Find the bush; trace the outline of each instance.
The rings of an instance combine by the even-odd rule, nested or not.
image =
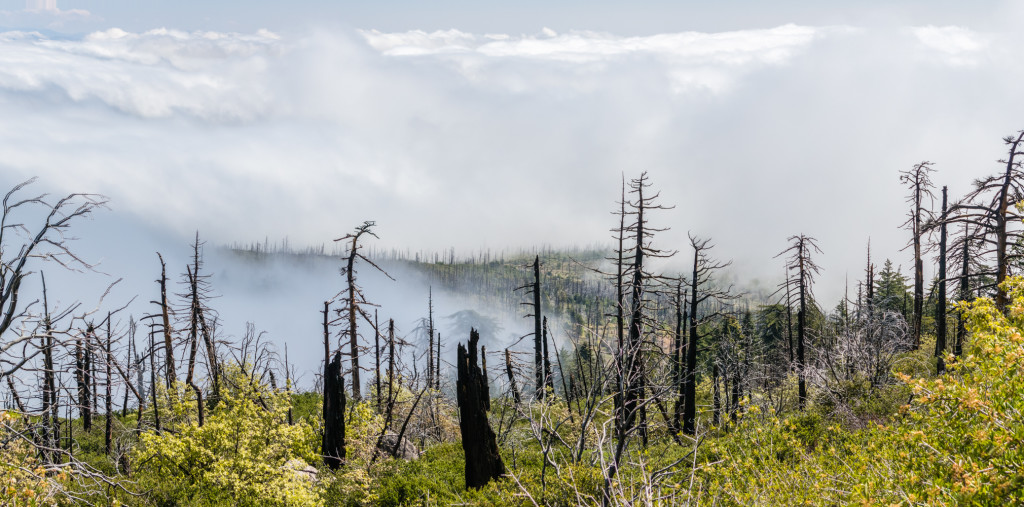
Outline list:
[[[224,367],[222,398],[208,415],[202,428],[195,422],[179,422],[169,426],[161,433],[142,433],[132,461],[136,464],[138,484],[148,490],[150,498],[157,504],[210,505],[229,503],[233,505],[316,505],[320,503],[313,482],[284,465],[295,458],[313,463],[317,459],[305,443],[310,441],[311,428],[303,422],[287,425],[288,395],[253,380],[236,364]],[[191,402],[185,397],[176,397],[170,408],[176,420],[183,421],[189,409],[183,405]]]

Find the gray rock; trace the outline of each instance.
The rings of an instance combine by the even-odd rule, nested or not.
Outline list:
[[[309,465],[302,460],[296,458],[286,462],[282,468],[282,470],[293,472],[297,477],[304,480],[313,481],[317,480],[318,470],[314,467]]]
[[[378,449],[382,452],[395,458],[407,460],[413,460],[418,459],[420,452],[412,442],[407,438],[403,437],[400,443],[396,447],[397,435],[391,434],[386,434],[382,438]]]

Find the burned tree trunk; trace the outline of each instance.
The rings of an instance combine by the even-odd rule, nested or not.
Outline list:
[[[717,427],[720,423],[721,419],[721,400],[719,386],[719,368],[717,360],[712,361],[712,378],[713,400],[713,417],[712,421],[713,425]]]
[[[160,290],[160,304],[163,330],[166,367],[166,386],[170,389],[172,381],[176,378],[176,372],[169,314],[170,309],[168,304],[166,286],[166,266],[161,254],[157,253],[161,263],[161,276],[159,280]]]
[[[781,252],[777,256],[789,255],[786,265],[788,270],[793,270],[797,272],[797,279],[793,280],[788,277],[780,289],[790,291],[794,282],[798,293],[798,298],[796,358],[797,362],[796,367],[798,378],[798,403],[801,411],[805,408],[807,397],[805,347],[807,321],[808,297],[813,298],[812,286],[815,275],[819,273],[820,269],[812,258],[812,254],[821,252],[814,238],[802,234],[789,237],[791,246]]]
[[[45,278],[40,272],[42,282],[44,319],[44,334],[42,338],[43,362],[43,440],[45,448],[43,459],[48,463],[53,463],[56,456],[55,449],[59,440],[58,415],[58,405],[53,354],[53,328],[48,305]]]
[[[345,457],[345,422],[344,415],[346,402],[344,382],[344,378],[342,374],[341,354],[338,350],[331,362],[326,365],[324,377],[324,431],[322,443],[323,461],[333,470],[337,470]]]
[[[911,231],[912,237],[909,246],[913,246],[914,262],[914,301],[912,329],[914,347],[919,348],[921,344],[921,332],[923,312],[924,290],[922,251],[922,237],[924,233],[922,226],[925,198],[933,199],[933,195],[931,191],[932,185],[929,176],[933,170],[930,162],[921,162],[912,169],[901,173],[900,181],[907,184],[910,188],[910,194],[906,201],[912,205],[908,220],[902,225]]]
[[[798,381],[798,403],[801,410],[805,407],[807,395],[806,384],[805,359],[805,352],[804,348],[805,340],[806,316],[806,287],[804,274],[805,270],[804,252],[805,246],[801,240],[798,251],[800,275],[799,284],[799,308],[797,318],[797,359]]]
[[[672,356],[673,360],[673,383],[677,390],[678,397],[673,416],[671,432],[678,433],[681,429],[682,410],[684,402],[684,336],[683,331],[687,316],[683,308],[686,304],[686,295],[682,289],[683,280],[680,276],[677,282],[674,304],[675,308],[675,324],[673,350]]]
[[[394,387],[395,367],[394,326],[394,320],[389,318],[388,345],[388,373],[387,377],[388,381],[387,408],[387,420],[391,420],[393,416],[394,402],[394,398],[393,391]]]
[[[190,314],[189,354],[186,377],[186,383],[193,391],[196,397],[198,420],[198,426],[202,427],[204,423],[204,408],[202,392],[195,383],[194,379],[195,365],[198,343],[198,322],[199,312],[198,307],[199,303],[197,295],[197,277],[192,271],[191,267],[187,266],[187,274],[191,289],[192,299],[192,305]]]
[[[946,337],[947,333],[946,318],[946,253],[947,231],[946,219],[947,211],[947,187],[943,186],[942,191],[942,212],[940,220],[939,263],[938,284],[935,313],[936,329],[936,336],[935,355],[937,359],[937,372],[940,374],[945,371],[944,353],[946,348]]]
[[[374,331],[375,353],[375,382],[376,390],[375,394],[377,414],[382,413],[382,404],[381,363],[381,351],[380,338],[381,334],[379,329],[378,314],[377,310],[375,308],[374,315]]]
[[[435,372],[435,383],[434,388],[439,391],[441,388],[441,359],[442,343],[441,334],[440,332],[437,333],[436,350],[436,363],[434,368]]]
[[[352,378],[352,397],[357,401],[362,400],[359,358],[360,353],[358,340],[357,317],[361,316],[369,321],[369,315],[361,306],[366,305],[371,305],[365,298],[361,288],[357,285],[355,267],[355,260],[361,259],[393,281],[389,274],[359,251],[364,247],[358,243],[363,234],[378,237],[371,231],[375,224],[373,221],[367,221],[356,227],[356,231],[334,241],[342,241],[351,240],[349,245],[348,256],[344,258],[346,264],[341,273],[346,279],[345,296],[342,300],[345,306],[339,310],[339,315],[343,315],[347,322],[350,353],[350,362]]]
[[[486,379],[477,362],[477,345],[480,337],[476,330],[472,329],[470,334],[469,349],[460,343],[457,352],[457,398],[460,415],[460,427],[465,458],[465,482],[467,488],[480,488],[493,479],[499,478],[505,474],[505,467],[497,448],[496,437],[487,420],[487,412],[490,408],[489,396]]]
[[[108,312],[107,321],[107,330],[105,353],[105,385],[106,389],[105,396],[105,450],[108,457],[112,452],[112,418],[113,414],[112,403],[112,378],[111,365],[113,361],[111,350],[111,314]]]
[[[959,294],[958,299],[962,301],[966,301],[970,299],[969,278],[969,240],[966,236],[966,225],[965,228],[965,236],[962,249],[961,272]],[[954,355],[959,358],[962,354],[964,340],[966,335],[965,318],[964,314],[961,310],[958,315],[958,325],[957,332],[954,344]]]
[[[553,375],[550,359],[549,350],[549,338],[547,317],[545,316],[543,319],[542,329],[543,327],[543,345],[545,385],[546,389],[554,390]]]
[[[517,386],[513,372],[511,358],[509,349],[505,348],[505,359],[506,371],[514,401],[517,405],[521,403],[521,395]]]
[[[158,400],[156,382],[155,351],[155,342],[154,331],[151,327],[150,332],[150,349],[149,353],[150,363],[151,394],[154,413],[154,417],[155,431],[159,434],[161,430],[161,422],[160,418]]]
[[[92,417],[90,395],[90,381],[89,377],[90,373],[88,352],[89,344],[89,338],[93,331],[93,326],[90,324],[87,328],[84,339],[80,338],[76,341],[75,355],[76,363],[75,369],[78,392],[78,403],[80,416],[82,420],[83,430],[89,432],[91,428]]]
[[[428,388],[432,388],[435,384],[434,379],[434,366],[435,362],[434,339],[433,305],[432,304],[432,286],[428,290],[428,323],[427,327],[428,337],[428,351],[427,360],[426,383]]]
[[[534,348],[535,356],[534,360],[535,374],[535,385],[538,398],[543,398],[545,392],[544,388],[545,384],[544,353],[544,339],[542,325],[540,282],[539,255],[537,255],[533,264],[534,281],[532,289],[533,301],[534,333]]]

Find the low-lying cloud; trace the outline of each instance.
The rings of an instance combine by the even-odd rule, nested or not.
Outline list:
[[[134,222],[186,238],[196,229],[215,244],[288,237],[292,244],[324,244],[367,219],[377,220],[383,246],[426,248],[588,244],[607,239],[621,176],[647,171],[671,210],[652,220],[671,229],[658,242],[687,256],[686,231],[714,238],[721,258],[736,258],[739,275],[773,280],[782,269],[774,256],[796,232],[816,236],[824,251],[823,297],[836,297],[846,272],[857,278],[868,236],[880,257],[900,257],[906,234],[896,229],[906,211],[896,172],[924,159],[936,162],[936,181],[961,195],[971,180],[998,168],[993,161],[1003,155],[999,138],[1022,127],[1023,107],[1012,100],[1022,72],[1008,51],[1021,37],[952,26],[874,28],[783,25],[775,28],[714,33],[685,32],[637,37],[582,31],[526,35],[412,31],[392,33],[325,28],[297,33],[186,32],[164,29],[135,33],[112,29],[64,40],[28,31],[0,33],[0,160],[6,185],[36,174],[53,191],[91,191],[111,196],[113,213],[130,215]]]

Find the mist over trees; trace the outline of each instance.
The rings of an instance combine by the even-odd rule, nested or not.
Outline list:
[[[59,199],[31,195],[31,179],[6,193],[0,223],[0,384],[5,410],[0,417],[0,467],[11,484],[0,483],[0,500],[14,504],[75,502],[144,505],[470,504],[619,505],[897,501],[940,503],[1021,499],[1024,479],[1009,455],[1022,424],[1011,405],[985,405],[1013,398],[1017,383],[992,384],[1021,357],[1020,321],[1022,254],[1022,133],[1003,139],[1008,150],[997,174],[979,179],[970,193],[952,198],[942,185],[938,208],[933,190],[944,173],[927,161],[892,176],[907,192],[907,252],[873,252],[867,243],[862,275],[850,281],[840,301],[821,301],[815,292],[825,252],[809,230],[778,238],[777,256],[763,260],[785,275],[771,294],[750,293],[725,275],[731,263],[712,241],[729,231],[689,232],[687,245],[663,245],[667,224],[660,221],[670,201],[645,172],[623,182],[608,222],[612,246],[457,258],[454,251],[412,257],[371,249],[379,228],[369,219],[336,240],[337,289],[303,315],[323,330],[302,338],[322,361],[313,372],[302,372],[253,323],[236,336],[225,330],[198,232],[181,267],[148,257],[155,281],[145,295],[146,313],[134,316],[123,301],[52,305],[43,271],[95,269],[75,253],[68,231],[108,204],[102,196],[75,193]],[[390,281],[392,268],[421,275],[430,289],[414,309],[391,308],[369,298],[359,275],[375,271]],[[439,291],[466,294],[526,322],[524,335],[473,309],[446,307],[434,297]],[[938,478],[910,482],[857,467],[875,457],[893,470]],[[396,328],[398,310],[420,315],[413,329]],[[986,417],[960,424],[959,413],[976,409]],[[982,449],[958,441],[966,436],[997,444]],[[275,255],[259,243],[239,255]],[[303,373],[314,379],[309,389],[298,389],[294,380]],[[934,280],[925,280],[925,262],[935,262]],[[39,279],[38,293],[22,284],[30,277]],[[325,249],[311,249],[301,255],[325,256]],[[844,247],[861,251],[860,237]],[[850,467],[828,468],[843,457]],[[911,261],[906,275],[898,260]]]

